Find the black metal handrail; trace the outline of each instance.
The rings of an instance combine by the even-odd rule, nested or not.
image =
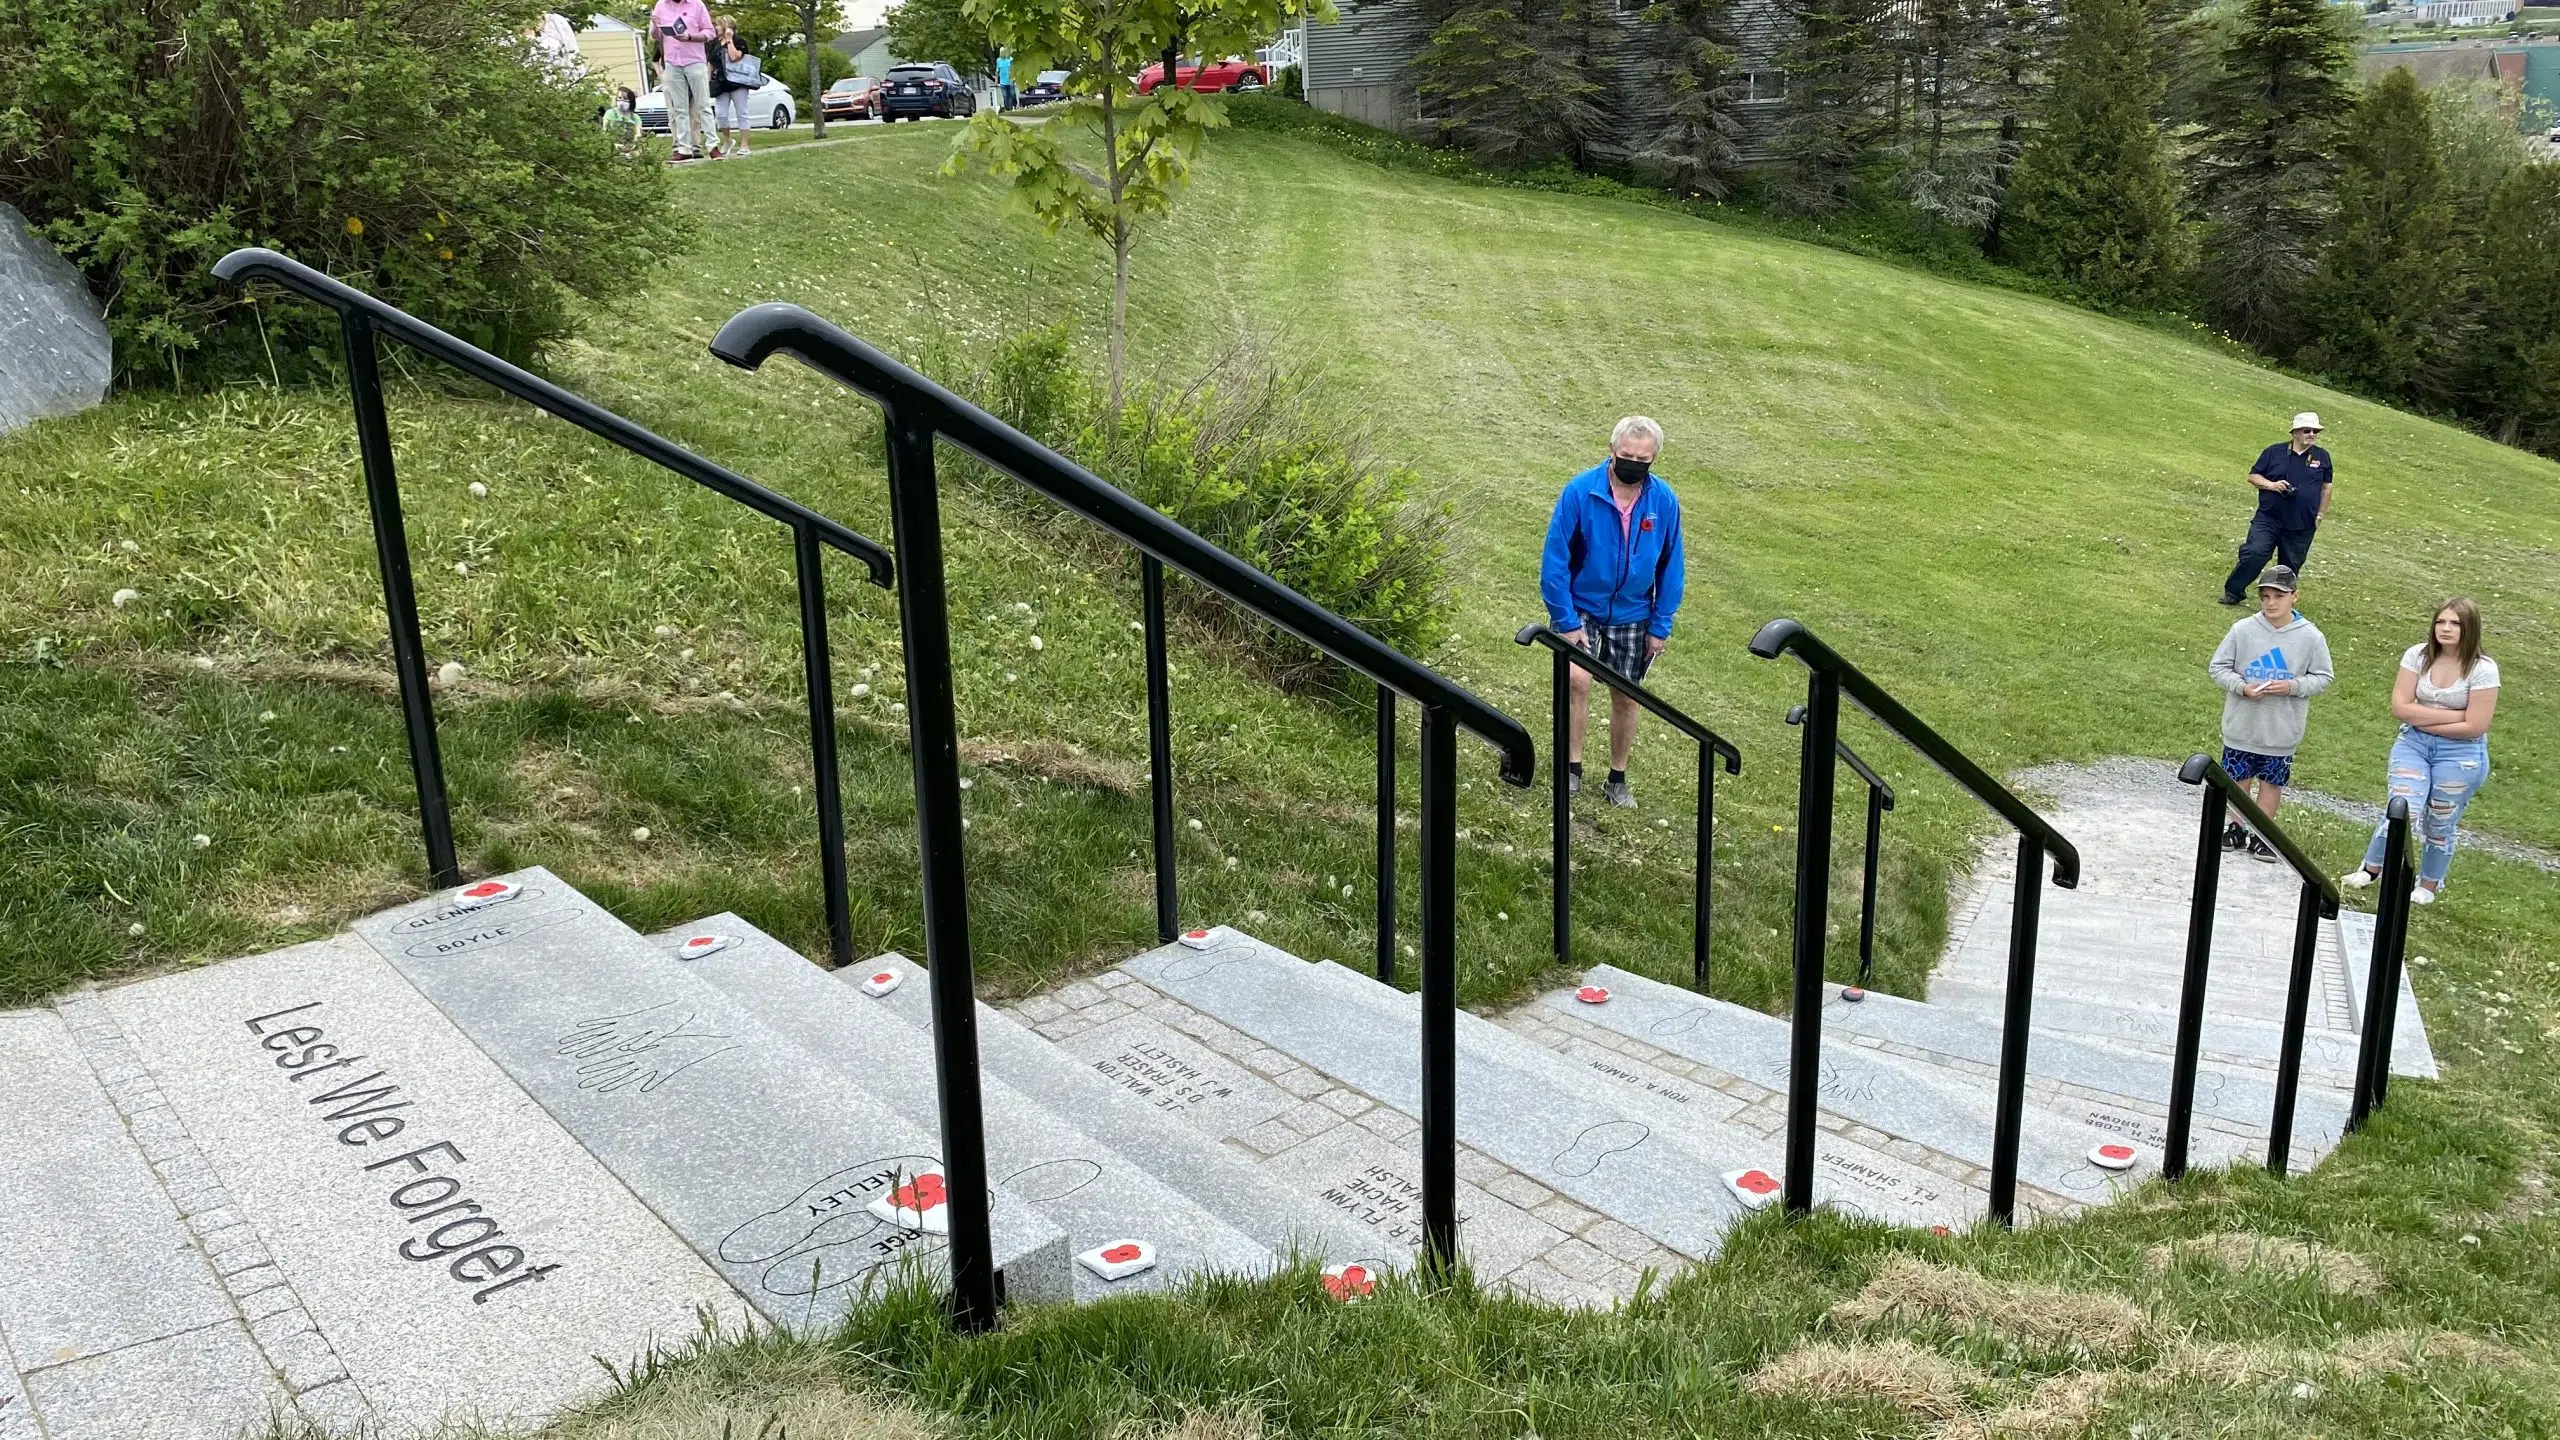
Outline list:
[[[1794,981],[1784,1200],[1789,1213],[1802,1213],[1812,1206],[1820,1060],[1820,1029],[1840,700],[1844,691],[1869,715],[2011,824],[2020,833],[1989,1192],[1991,1218],[2005,1226],[2013,1223],[2037,931],[2046,856],[2051,856],[2054,884],[2071,889],[2078,881],[2077,850],[2044,819],[1795,619],[1769,621],[1749,642],[1750,653],[1767,660],[1791,653],[1809,669],[1798,808],[1799,834],[1793,945]]]
[[[1891,786],[1846,742],[1835,741],[1835,753],[1866,784],[1868,797],[1863,863],[1858,976],[1856,984],[1842,989],[1844,1001],[1862,1002],[1873,972],[1882,820],[1885,813],[1895,808],[1897,798]],[[1795,705],[1786,712],[1785,721],[1789,726],[1800,726],[1806,717],[1803,705]]]
[[[1565,757],[1569,746],[1570,669],[1576,667],[1660,718],[1697,743],[1698,799],[1696,814],[1693,951],[1693,987],[1702,994],[1709,990],[1712,901],[1711,872],[1715,766],[1720,759],[1727,775],[1739,774],[1742,756],[1735,745],[1588,651],[1567,641],[1547,624],[1531,624],[1518,631],[1514,641],[1522,646],[1545,645],[1553,654],[1551,707],[1552,717],[1551,789],[1552,945],[1557,965],[1571,965],[1570,871],[1571,864],[1570,783]]]
[[[895,575],[891,557],[879,544],[804,506],[311,267],[268,249],[243,248],[223,256],[212,272],[227,284],[265,281],[326,306],[338,315],[354,415],[431,880],[438,889],[461,883],[426,671],[389,428],[381,392],[378,341],[386,336],[587,431],[599,438],[785,525],[794,542],[824,897],[833,962],[852,964],[853,949],[823,584],[822,545],[861,561],[871,583],[888,589]]]
[[[2412,901],[2410,897],[2416,881],[2412,859],[2410,805],[2405,797],[2391,797],[2385,811],[2385,856],[2378,882],[2383,888],[2376,905],[2376,927],[2367,973],[2366,994],[2348,1129],[2357,1129],[2386,1101]]]
[[[2282,1175],[2288,1166],[2319,921],[2338,914],[2337,888],[2298,845],[2211,756],[2196,753],[2177,771],[2180,782],[2203,787],[2200,829],[2172,1073],[2163,1175],[2174,1180],[2186,1173],[2216,908],[2223,833],[2229,806],[2282,856],[2301,880],[2266,1164],[2271,1173]]]
[[[899,593],[945,1167],[949,1187],[955,1318],[965,1328],[985,1328],[997,1320],[958,783],[957,740],[934,445],[944,439],[1138,550],[1144,558],[1159,931],[1172,934],[1171,784],[1160,565],[1169,565],[1378,685],[1381,740],[1392,738],[1392,695],[1402,694],[1421,705],[1420,916],[1423,1236],[1426,1264],[1441,1268],[1456,1262],[1455,1091],[1455,733],[1466,728],[1497,750],[1504,780],[1525,787],[1534,776],[1535,750],[1526,730],[1503,712],[882,352],[798,306],[768,303],[739,312],[713,338],[711,352],[732,365],[755,370],[775,354],[788,354],[876,402],[884,412],[893,536],[900,565]],[[1391,863],[1392,789],[1381,793],[1381,850]],[[1381,915],[1390,915],[1392,874],[1382,876]]]

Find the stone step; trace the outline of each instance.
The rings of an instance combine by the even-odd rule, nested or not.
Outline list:
[[[32,1440],[41,1432],[58,1440],[157,1440],[247,1429],[292,1410],[289,1394],[252,1341],[230,1296],[140,1146],[173,1157],[166,1105],[141,1105],[142,1130],[131,1132],[63,1015],[43,1010],[0,1013],[0,1241],[0,1424],[0,1438]],[[148,1088],[121,1071],[112,1075],[121,1093],[142,1101]],[[71,1006],[83,1025],[96,1023],[93,1000]],[[227,1217],[208,1214],[217,1235]]]
[[[1789,1022],[1607,965],[1589,971],[1585,983],[1605,988],[1611,997],[1601,1005],[1581,1005],[1569,991],[1542,996],[1540,1004],[1551,1014],[1611,1030],[1623,1038],[1705,1064],[1784,1097],[1789,1082],[1792,1028]],[[1996,1112],[1994,1086],[1988,1079],[1904,1061],[1853,1045],[1827,1044],[1823,1047],[1819,1100],[1822,1107],[1866,1127],[1987,1169],[1991,1164]],[[2078,1204],[2103,1203],[2158,1172],[2160,1150],[2138,1145],[2129,1168],[2117,1171],[2097,1165],[2090,1156],[2099,1145],[2130,1142],[2117,1130],[2095,1126],[2041,1105],[2029,1104],[2023,1112],[2018,1160],[2019,1183]]]
[[[2029,1092],[2039,1105],[2158,1152],[2166,1142],[2166,1105],[2173,1067],[2163,1056],[2040,1031],[2029,1046]],[[1833,986],[1823,1008],[1827,1049],[1833,1036],[1973,1074],[1990,1083],[2000,1058],[2000,1023],[1968,1012],[1869,991],[1861,1002],[1846,1001]],[[2275,1093],[2271,1074],[2245,1067],[2199,1065],[2190,1142],[2190,1162],[2201,1166],[2260,1159]],[[2319,1085],[2303,1085],[2297,1096],[2292,1168],[2306,1169],[2337,1143],[2347,1109],[2344,1093]]]
[[[1694,1259],[1712,1255],[1743,1208],[1715,1178],[1740,1167],[1767,1167],[1764,1155],[1705,1155],[1580,1086],[1507,1063],[1480,1045],[1461,1044],[1456,1055],[1459,1139],[1519,1173]],[[1413,1118],[1420,1113],[1419,1037],[1414,1023],[1382,994],[1373,1005],[1357,1006],[1306,963],[1231,929],[1214,930],[1206,948],[1167,946],[1123,963],[1123,972]]]
[[[82,1007],[91,1057],[127,1079],[115,1094],[266,1362],[305,1413],[345,1430],[419,1431],[452,1414],[510,1427],[535,1423],[609,1388],[595,1356],[620,1362],[693,1336],[705,1310],[734,1325],[750,1313],[732,1289],[360,938],[344,936],[107,990]],[[590,937],[592,930],[565,924],[549,934]],[[208,1364],[203,1403],[220,1397]]]
[[[2433,1079],[2438,1077],[2438,1069],[2407,967],[2404,963],[2392,1041],[2391,1074]],[[2338,948],[2341,954],[2350,1022],[2360,1028],[2364,1012],[2363,1000],[2376,930],[2376,918],[2372,913],[2342,908],[2337,923]]]
[[[2155,1056],[2173,1053],[2177,1015],[2175,1007],[2038,993],[2032,1015],[2035,1032],[2129,1047]],[[2271,1077],[2279,1061],[2282,1025],[2206,1009],[2199,1054],[2222,1068],[2247,1068]],[[2354,1034],[2314,1025],[2306,1027],[2302,1056],[2303,1086],[2343,1089],[2351,1085],[2358,1041]],[[1931,982],[1929,1003],[1971,1014],[1997,1025],[2003,1013],[2005,988],[1937,978]]]
[[[1675,1073],[1655,1058],[1620,1052],[1567,1025],[1547,1025],[1534,1005],[1497,1023],[1463,1011],[1457,1017],[1459,1043],[1577,1091],[1602,1081],[1612,1103],[1703,1154],[1720,1158],[1724,1168],[1704,1182],[1719,1185],[1728,1171],[1755,1167],[1774,1177],[1783,1174],[1783,1109],[1702,1079]],[[1882,1224],[1958,1229],[1972,1223],[1985,1209],[1988,1197],[1978,1168],[1871,1131],[1862,1134],[1835,1116],[1817,1133],[1815,1203]],[[1388,998],[1403,1024],[1418,1024],[1418,998],[1327,962],[1315,966],[1319,974],[1345,988],[1364,987],[1369,997]]]
[[[1375,1236],[1284,1190],[1182,1114],[1209,1101],[1215,1086],[1176,1060],[1124,1049],[1105,1060],[1088,1061],[1035,1033],[1013,1014],[982,1003],[977,1006],[979,1049],[985,1071],[1073,1119],[1085,1130],[1277,1256],[1301,1256],[1322,1262],[1385,1265],[1403,1259],[1380,1252]],[[914,1029],[930,1033],[929,979],[924,968],[894,953],[836,973],[848,988],[885,973],[895,985],[875,1003]]]
[[[937,1141],[701,981],[547,871],[537,867],[501,878],[521,889],[480,909],[463,909],[455,891],[365,919],[354,929],[770,1320],[792,1328],[828,1326],[867,1290],[911,1272],[937,1280],[947,1276],[947,1235],[909,1227],[872,1209],[941,1167]],[[1012,1300],[1059,1300],[1069,1297],[1067,1237],[1020,1201],[999,1190],[993,1198],[994,1254]]]
[[[1001,1189],[1023,1200],[1065,1233],[1075,1253],[1099,1250],[1127,1239],[1143,1240],[1156,1251],[1154,1267],[1113,1281],[1079,1263],[1071,1275],[1079,1301],[1121,1292],[1172,1288],[1202,1274],[1261,1275],[1276,1267],[1272,1252],[1159,1181],[1142,1167],[996,1076],[982,1074],[982,1101],[990,1174]],[[941,1134],[932,1037],[892,1014],[876,999],[837,981],[794,951],[730,912],[652,938],[674,963],[725,995],[927,1134]],[[700,934],[726,938],[728,947],[693,959],[681,958],[682,943]]]

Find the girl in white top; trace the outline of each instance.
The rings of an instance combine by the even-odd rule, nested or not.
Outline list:
[[[2457,596],[2436,608],[2428,640],[2405,651],[2395,685],[2391,712],[2402,724],[2389,758],[2389,795],[2407,800],[2424,843],[2413,904],[2432,904],[2447,877],[2460,817],[2490,772],[2486,737],[2494,717],[2501,681],[2497,663],[2481,651],[2482,621],[2473,601]],[[2384,856],[2386,823],[2375,830],[2362,868],[2342,878],[2347,887],[2363,888],[2379,877]]]

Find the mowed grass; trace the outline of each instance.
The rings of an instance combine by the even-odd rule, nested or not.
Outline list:
[[[2209,603],[2248,512],[2244,466],[2296,408],[2322,410],[2346,479],[2303,597],[2341,662],[2297,776],[2350,796],[2379,790],[2389,669],[2441,589],[2477,594],[2510,680],[2475,825],[2522,841],[2560,843],[2549,764],[2555,467],[2241,364],[2207,345],[1651,209],[1392,175],[1294,141],[1221,135],[1178,211],[1140,250],[1133,303],[1141,372],[1180,381],[1244,337],[1329,366],[1340,411],[1461,510],[1456,618],[1429,658],[1545,733],[1543,660],[1508,637],[1538,615],[1533,560],[1554,490],[1627,410],[1660,417],[1691,524],[1691,599],[1658,686],[1744,747],[1745,774],[1719,787],[1717,993],[1774,1009],[1783,987],[1800,670],[1747,658],[1742,641],[1772,615],[1800,616],[1993,769],[2130,752],[2172,758],[2217,744],[2204,661],[2231,615]],[[901,1300],[827,1341],[730,1344],[669,1365],[585,1425],[683,1423],[706,1389],[733,1402],[740,1433],[832,1386],[887,1391],[979,1433],[1592,1434],[2132,1433],[2523,1436],[2553,1430],[2555,963],[2560,893],[2537,871],[2465,854],[2446,902],[2416,917],[2417,980],[2448,1078],[2399,1088],[2384,1119],[2311,1177],[2206,1176],[2064,1227],[1937,1240],[1840,1225],[1755,1222],[1723,1259],[1604,1317],[1467,1295],[1330,1306],[1307,1278],[1019,1317],[1001,1337],[960,1342]],[[0,982],[9,997],[284,943],[414,891],[423,879],[359,486],[340,396],[242,391],[132,399],[0,441]],[[475,869],[545,862],[643,926],[733,906],[815,955],[822,944],[788,549],[773,529],[514,405],[404,387],[392,404],[431,655],[469,672],[439,703],[464,850]],[[1064,319],[1093,343],[1108,274],[1099,248],[1008,215],[990,181],[939,177],[953,127],[901,127],[680,180],[709,223],[656,289],[597,315],[556,364],[564,381],[875,536],[887,534],[877,424],[860,401],[785,362],[748,377],[712,362],[702,345],[743,304],[792,299],[952,379],[1011,331]],[[945,505],[969,794],[973,934],[989,987],[1014,990],[1114,960],[1152,937],[1134,570],[1069,529],[1024,526],[955,463]],[[1301,954],[1365,963],[1371,938],[1369,717],[1363,705],[1274,693],[1240,652],[1184,630],[1174,692],[1186,919],[1245,923]],[[918,944],[894,608],[841,562],[829,574],[861,945]],[[1638,813],[1583,809],[1577,958],[1686,975],[1690,757],[1656,727],[1638,754]],[[1507,790],[1474,744],[1462,748],[1462,993],[1491,1003],[1547,978],[1543,793]],[[1906,791],[1889,835],[1881,985],[1914,994],[1943,937],[1948,878],[1984,833],[1979,810],[1854,717],[1844,732]],[[2130,1346],[1924,1302],[1873,1326],[1823,1318],[1897,1253],[2130,1304],[2144,1317]],[[2343,1295],[2299,1274],[2148,1259],[2157,1243],[2229,1231],[2319,1240],[2379,1270],[2380,1289]],[[2359,828],[2303,813],[2314,853],[2345,869]],[[2401,1330],[2472,1336],[2387,1364],[2367,1354]],[[1854,933],[1848,874],[1832,913]]]

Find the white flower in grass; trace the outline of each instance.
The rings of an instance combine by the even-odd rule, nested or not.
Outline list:
[[[1203,822],[1197,818],[1193,818],[1188,821],[1188,828],[1197,833],[1203,829]]]
[[[673,638],[681,634],[680,628],[671,624],[662,623],[654,627],[653,633],[656,638],[662,639]]]
[[[679,660],[684,661],[692,661],[696,655],[696,650],[692,647],[685,647],[679,651]]]
[[[196,655],[191,662],[194,668],[201,671],[213,671],[216,667],[216,661],[209,655]]]
[[[971,778],[967,777],[961,777],[958,782],[959,789],[963,791],[970,791],[973,787],[973,782]]]
[[[261,712],[258,717],[259,723],[272,723],[278,718],[277,713],[271,710]]]
[[[1035,652],[1043,651],[1045,647],[1044,638],[1034,633],[1029,639],[1029,646]]]
[[[453,567],[454,574],[467,578],[471,573],[469,563],[457,561]]]
[[[129,925],[127,931],[128,936],[138,938],[146,934],[146,928],[142,922],[136,921]]]
[[[631,838],[634,842],[645,843],[652,839],[653,833],[648,826],[637,826],[630,832]]]
[[[489,489],[483,482],[474,481],[469,484],[467,488],[469,494],[475,499],[486,498]]]
[[[1015,672],[1006,671],[1003,677],[1005,682],[1009,684],[1014,683],[1018,678]]]
[[[1259,925],[1267,921],[1268,917],[1264,911],[1257,909],[1247,911],[1246,918],[1250,924]]]
[[[1497,911],[1497,920],[1507,922],[1509,918],[1507,911]]]
[[[871,693],[871,686],[866,683],[857,683],[851,689],[850,694],[852,698],[859,699],[868,697]]]
[[[192,836],[191,843],[193,847],[200,850],[209,848],[212,843],[211,837],[207,834],[199,832]]]
[[[906,712],[906,706],[901,702],[892,702],[888,708],[893,716],[903,716]]]
[[[465,676],[466,672],[465,667],[458,661],[448,661],[437,670],[435,680],[435,686],[438,690],[449,691],[458,686]]]
[[[111,597],[111,605],[115,608],[121,609],[140,597],[140,592],[132,588],[122,588],[115,591]]]
[[[1240,868],[1240,856],[1228,855],[1225,860],[1225,868],[1232,870]]]
[[[964,831],[971,828],[971,821],[965,817],[961,821]]]
[[[1129,622],[1128,628],[1133,631],[1139,632],[1143,632],[1144,628],[1143,622],[1134,620]]]
[[[1350,884],[1345,884],[1340,887],[1340,893],[1343,899],[1348,900],[1354,898],[1354,886]]]
[[[1016,602],[1013,607],[1016,613],[1026,615],[1033,613],[1032,608],[1027,602]]]
[[[123,552],[129,554],[139,554],[140,547],[136,542],[128,538],[118,541],[118,548]]]

